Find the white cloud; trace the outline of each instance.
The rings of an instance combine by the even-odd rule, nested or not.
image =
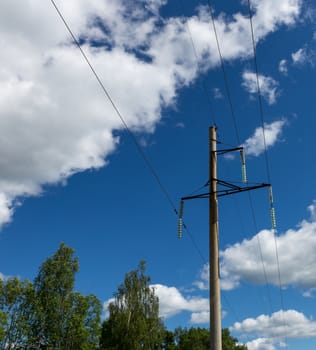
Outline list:
[[[181,129],[185,128],[185,124],[183,122],[179,122],[177,123],[176,123],[175,127]]]
[[[220,89],[218,88],[214,88],[213,90],[214,98],[217,99],[223,99],[224,97]]]
[[[279,94],[278,88],[279,84],[273,78],[259,74],[258,77],[260,89],[260,92],[264,99],[271,105],[276,103],[276,99]],[[257,78],[255,73],[249,71],[245,71],[242,76],[243,81],[242,86],[251,94],[258,94],[258,89]]]
[[[109,317],[109,311],[108,309],[110,304],[114,302],[116,300],[113,298],[111,298],[107,300],[103,303],[103,318],[106,319]]]
[[[308,61],[309,59],[308,54],[306,48],[300,48],[295,52],[291,54],[293,64],[298,65],[302,65]]]
[[[299,339],[312,337],[316,337],[316,322],[308,318],[303,314],[295,310],[288,310],[284,311],[279,311],[274,313],[270,316],[266,315],[261,315],[256,318],[248,318],[241,322],[237,322],[229,329],[232,331],[241,333],[245,336],[250,337],[259,337],[249,342],[247,344],[249,350],[274,350],[276,345],[283,347],[285,346],[283,339]]]
[[[298,66],[303,66],[307,64],[308,64],[313,67],[314,67],[315,63],[316,53],[314,49],[306,47],[304,47],[297,50],[297,51],[291,54],[292,60],[293,65]]]
[[[190,323],[193,324],[200,324],[209,323],[210,318],[210,314],[209,311],[204,311],[200,312],[195,312],[191,314]]]
[[[227,273],[224,269],[222,272],[221,270],[221,289],[226,290],[230,290],[234,289],[239,286],[240,282],[240,277],[238,276],[233,276],[229,274],[227,277]],[[193,285],[197,287],[198,289],[203,290],[209,290],[209,263],[205,263],[207,264],[204,264],[201,271],[200,270],[199,278],[197,281],[193,282]]]
[[[289,74],[288,73],[288,69],[287,64],[288,64],[286,59],[282,59],[279,63],[279,72],[285,75]]]
[[[264,338],[258,338],[256,339],[255,339],[246,343],[247,349],[250,350],[274,350],[276,349],[271,340]]]
[[[151,286],[154,288],[155,292],[159,299],[160,315],[163,317],[167,318],[172,316],[183,311],[187,311],[195,313],[202,313],[208,312],[209,308],[209,303],[207,298],[195,297],[184,297],[179,291],[176,287],[169,287],[164,285],[156,284]]]
[[[194,282],[193,284],[201,290],[208,290],[209,288],[209,263],[205,263],[207,264],[204,264],[202,269],[199,274],[199,280]]]
[[[99,87],[50,3],[37,0],[18,1],[12,0],[2,3],[0,15],[1,42],[2,52],[0,59],[0,149],[0,226],[11,221],[18,197],[36,196],[42,193],[44,185],[63,182],[74,173],[107,165],[107,156],[117,148],[120,139],[112,133],[123,129],[121,122]],[[166,1],[139,0],[132,3],[122,0],[70,0],[57,3],[76,36],[83,40],[83,48],[130,128],[144,132],[153,132],[160,119],[163,108],[174,104],[180,88],[193,82],[199,72],[184,22],[187,21],[195,43],[200,67],[204,70],[214,67],[219,63],[214,35],[210,32],[209,19],[205,9],[201,8],[198,14],[187,19],[171,18],[165,21],[158,17],[159,9]],[[276,30],[282,25],[294,25],[300,12],[301,4],[300,0],[254,1],[254,20],[257,39],[262,40],[268,34]],[[221,15],[215,19],[224,59],[231,60],[250,56],[252,52],[249,29],[248,18],[237,12],[231,19]],[[95,42],[104,44],[95,46]]]
[[[254,31],[259,38],[268,31],[275,31],[277,27],[283,24],[290,26],[294,24],[298,17],[300,13],[300,8],[302,4],[302,0],[280,0],[282,1],[267,0],[263,1],[259,0],[253,0],[252,5],[261,16],[255,16],[253,21],[255,25]]]
[[[275,237],[273,232],[269,230],[263,230],[250,239],[245,239],[241,242],[230,246],[220,253],[221,257],[222,285],[226,289],[232,289],[237,287],[242,280],[253,284],[262,284],[266,283],[263,271],[263,263],[266,274],[268,283],[279,286],[279,279],[275,244],[277,244],[279,267],[280,267],[281,281],[283,286],[293,286],[305,289],[311,291],[316,288],[316,258],[315,254],[316,248],[316,237],[315,202],[309,209],[313,215],[310,221],[303,220],[296,229],[289,229],[285,233]],[[263,262],[257,257],[262,255]]]
[[[310,213],[310,217],[312,221],[316,221],[316,200],[314,200],[312,204],[307,207],[307,208]]]
[[[170,287],[163,285],[159,284],[155,284],[150,286],[154,290],[155,294],[159,299],[159,316],[165,318],[169,318],[179,313],[184,312],[191,312],[190,323],[199,324],[208,322],[209,318],[209,302],[207,298],[198,297],[190,296],[184,297],[181,293],[176,287]],[[108,310],[109,304],[113,302],[115,298],[111,298],[103,303],[104,314],[106,319],[109,315]]]
[[[261,127],[256,128],[254,134],[244,142],[243,147],[245,148],[247,155],[258,156],[265,151],[265,146],[268,148],[272,147],[275,143],[279,141],[279,138],[283,130],[283,128],[286,124],[286,120],[282,119],[269,124],[265,123],[264,126],[264,135]]]
[[[5,281],[11,277],[12,276],[8,276],[0,272],[0,280]]]

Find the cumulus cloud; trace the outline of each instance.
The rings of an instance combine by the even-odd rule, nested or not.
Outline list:
[[[124,128],[111,105],[106,99],[50,3],[37,0],[18,1],[10,0],[1,5],[0,22],[2,52],[0,60],[0,166],[2,170],[0,176],[0,226],[11,221],[19,197],[35,196],[43,193],[43,185],[64,182],[72,174],[89,169],[95,169],[106,165],[108,156],[118,146],[120,139],[115,134]],[[196,15],[188,18],[169,18],[164,20],[159,17],[159,10],[167,1],[138,0],[132,3],[124,0],[70,0],[66,1],[56,1],[73,31],[82,43],[84,49],[130,129],[142,132],[153,132],[161,117],[163,108],[174,105],[180,88],[193,82],[201,71],[216,67],[219,63],[214,35],[210,32],[209,19],[206,9],[202,7]],[[301,0],[253,1],[256,41],[260,40],[283,25],[294,25],[301,10]],[[248,20],[246,15],[237,13],[229,18],[222,14],[215,19],[224,59],[231,60],[247,57],[252,54]],[[193,52],[185,24],[189,25],[196,48],[198,63]]]
[[[193,323],[201,323],[205,322],[200,318],[206,313],[208,313],[209,307],[209,303],[207,298],[195,297],[184,297],[176,287],[170,287],[160,284],[156,284],[151,286],[154,288],[155,292],[159,299],[160,311],[160,315],[165,318],[167,318],[177,314],[183,311],[188,311],[196,314],[190,319],[196,321]],[[200,316],[199,320],[203,322],[198,322],[198,314]]]
[[[293,63],[293,64],[297,65],[301,65],[307,62],[309,58],[308,59],[308,54],[306,48],[300,48],[295,52],[291,54],[292,59]]]
[[[227,272],[225,270],[221,271],[221,289],[224,290],[230,290],[234,289],[239,286],[240,282],[240,277],[238,276],[233,276],[231,275],[227,276]],[[201,290],[209,290],[209,263],[205,263],[207,264],[204,264],[199,274],[199,279],[193,283],[194,286]]]
[[[223,99],[224,96],[223,95],[220,89],[218,88],[214,88],[213,90],[213,94],[215,99]]]
[[[12,276],[8,276],[0,272],[0,280],[5,281],[11,277]]]
[[[312,221],[316,221],[316,200],[314,200],[312,204],[307,207],[308,210],[310,214],[310,218]]]
[[[205,263],[207,264],[204,264],[200,272],[199,273],[199,279],[193,283],[193,284],[201,290],[208,290],[209,288],[209,263]]]
[[[155,294],[159,299],[159,316],[165,318],[169,318],[179,313],[184,312],[191,312],[190,323],[195,324],[207,323],[209,320],[209,302],[207,298],[198,297],[192,296],[185,296],[175,287],[171,287],[159,284],[156,284],[149,286],[154,290]],[[109,304],[113,302],[115,298],[111,298],[103,303],[105,318],[109,317],[108,310]]]
[[[289,74],[288,73],[288,69],[287,65],[288,63],[286,59],[282,59],[279,63],[279,72],[285,75]]]
[[[198,324],[209,323],[210,318],[210,314],[209,311],[204,311],[200,312],[195,312],[191,314],[190,323],[193,324]]]
[[[278,256],[282,285],[298,287],[310,291],[316,289],[316,277],[315,273],[316,265],[316,258],[315,254],[316,244],[316,223],[314,214],[316,205],[315,202],[308,208],[312,214],[311,219],[302,221],[296,229],[289,229],[284,233],[275,237],[273,231],[267,230],[263,230],[250,239],[244,239],[241,243],[237,243],[220,252],[223,284],[228,289],[237,288],[242,280],[252,284],[262,284],[266,283],[262,264],[264,264],[267,279],[268,283],[279,286],[279,282],[278,269],[276,257],[276,248],[275,244],[277,244]],[[261,253],[259,249],[260,244]]]
[[[274,350],[276,349],[273,343],[270,339],[262,338],[258,338],[256,339],[255,339],[246,343],[248,350]]]
[[[279,94],[278,88],[279,84],[273,78],[259,74],[258,79],[259,80],[260,92],[264,99],[271,105],[275,103],[277,98]],[[258,94],[258,89],[257,78],[255,73],[249,71],[245,71],[242,76],[243,81],[242,86],[251,94]]]
[[[259,37],[264,34],[268,31],[275,31],[280,24],[285,24],[289,26],[293,25],[297,19],[300,13],[300,8],[302,4],[302,0],[279,1],[275,2],[274,0],[267,0],[263,1],[259,0],[253,0],[252,5],[258,14],[262,14],[262,16],[258,16],[254,18],[255,28],[255,32]]]
[[[261,127],[256,128],[254,134],[245,141],[243,145],[248,155],[257,156],[261,155],[265,150],[265,146],[268,148],[272,147],[275,143],[279,141],[279,138],[283,130],[283,128],[286,124],[286,120],[282,119],[269,124],[265,123],[264,126],[264,134]]]
[[[259,336],[260,337],[247,343],[247,345],[250,350],[275,349],[275,345],[280,345],[284,344],[283,340],[286,334],[287,339],[299,339],[311,337],[315,337],[316,333],[316,322],[312,319],[307,318],[305,315],[295,310],[289,310],[283,311],[281,310],[270,315],[261,315],[256,318],[248,318],[241,322],[237,322],[231,327],[231,331],[238,332],[251,337]]]

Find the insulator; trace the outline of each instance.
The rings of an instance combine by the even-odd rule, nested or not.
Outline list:
[[[184,202],[182,199],[180,202],[179,217],[180,218],[182,219],[183,217],[184,203]]]
[[[270,208],[271,222],[272,228],[275,229],[276,227],[276,221],[275,208],[273,207]]]
[[[178,238],[182,238],[183,221],[183,216],[184,202],[182,199],[180,202],[179,216],[178,223],[178,232],[177,236]]]
[[[245,156],[245,152],[243,147],[240,151],[241,158],[243,166],[244,164],[245,166],[246,161]]]
[[[272,186],[269,186],[269,197],[270,203],[272,206],[273,202],[273,195]]]
[[[246,166],[245,164],[242,164],[242,181],[245,185],[247,183],[247,179]]]
[[[244,149],[243,147],[240,151],[242,167],[242,181],[243,183],[247,183],[246,165],[245,153]]]
[[[180,240],[182,237],[182,233],[183,223],[182,218],[179,218],[178,223],[178,232],[177,236]]]

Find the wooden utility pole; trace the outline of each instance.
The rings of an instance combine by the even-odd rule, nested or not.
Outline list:
[[[178,237],[182,238],[182,228],[184,225],[182,220],[183,214],[183,205],[185,200],[209,198],[209,288],[210,292],[209,296],[210,318],[210,350],[222,350],[221,310],[220,291],[220,276],[219,257],[218,222],[218,197],[244,192],[265,187],[271,187],[271,185],[264,183],[252,186],[240,186],[233,183],[221,180],[217,178],[217,155],[221,155],[229,152],[240,151],[242,156],[242,166],[243,182],[247,185],[245,169],[245,160],[243,147],[238,147],[227,149],[217,150],[216,130],[216,126],[209,127],[209,192],[183,197],[181,198],[178,227]],[[220,184],[220,189],[217,188]]]
[[[220,283],[218,237],[218,211],[217,188],[217,157],[216,150],[217,146],[216,135],[216,126],[209,127],[209,143],[210,147],[209,156],[209,229],[209,287],[210,295],[209,299],[210,313],[210,350],[222,350],[221,325],[221,313],[220,290]]]

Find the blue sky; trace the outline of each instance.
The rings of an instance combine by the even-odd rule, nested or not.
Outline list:
[[[223,326],[228,328],[251,350],[259,350],[315,348],[316,324],[315,320],[316,218],[315,167],[313,158],[315,121],[313,114],[315,97],[316,11],[313,1],[287,0],[252,0],[253,19],[268,159],[264,151],[247,2],[213,2],[214,17],[233,109],[232,116],[213,30],[206,1],[102,0],[76,0],[56,2],[100,77],[104,85],[171,199],[172,206],[161,188],[74,44],[50,1],[29,0],[25,1],[3,1],[0,18],[2,52],[0,56],[0,278],[12,276],[33,279],[40,264],[64,242],[75,249],[81,263],[76,286],[81,293],[95,293],[106,305],[128,271],[135,268],[141,259],[146,259],[148,273],[160,299],[161,315],[170,329],[179,326],[208,326],[207,264],[208,260],[208,215],[207,200],[185,202],[184,220],[189,229],[181,241],[177,239],[177,218],[173,210],[180,198],[197,190],[208,181],[208,127],[216,122],[221,148],[244,145],[246,150],[248,179],[250,183],[272,182],[278,227],[276,239],[271,231],[268,190],[261,189],[251,193],[252,212],[248,194],[242,194],[221,198],[219,204]],[[221,156],[218,160],[218,178],[228,181],[241,182],[241,166],[238,154],[230,157]]]

